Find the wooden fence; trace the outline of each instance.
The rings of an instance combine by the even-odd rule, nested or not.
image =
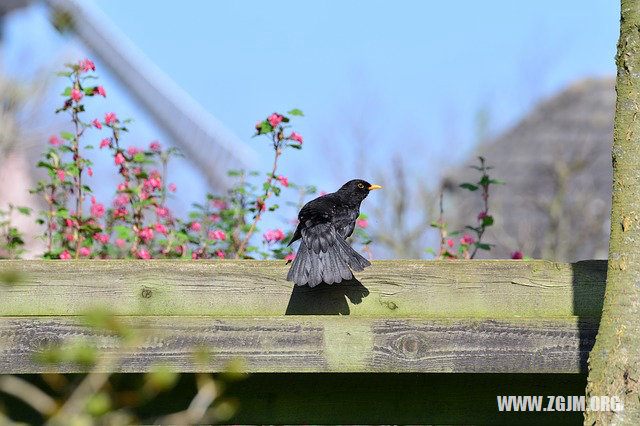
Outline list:
[[[571,390],[578,390],[586,372],[586,359],[594,342],[602,306],[606,277],[606,261],[585,261],[567,265],[543,261],[378,261],[352,281],[331,286],[295,287],[284,279],[288,267],[281,261],[0,261],[0,274],[16,282],[0,287],[0,373],[83,372],[88,367],[70,363],[44,364],[34,358],[45,347],[86,339],[115,361],[107,369],[118,372],[145,372],[161,363],[182,372],[221,371],[233,360],[242,359],[247,372],[255,373],[252,384],[264,380],[291,388],[308,382],[314,397],[304,402],[307,414],[317,412],[316,417],[295,417],[291,408],[280,412],[276,407],[290,407],[298,397],[283,389],[273,397],[272,406],[264,405],[237,421],[306,422],[408,422],[447,421],[441,416],[449,406],[463,423],[495,418],[495,395],[491,393],[491,408],[470,410],[467,418],[454,409],[462,402],[459,395],[442,402],[438,415],[426,400],[421,408],[406,409],[400,417],[373,416],[331,417],[345,412],[320,409],[331,402],[330,394],[322,394],[322,386],[357,405],[352,392],[333,388],[349,373],[362,383],[370,383],[362,398],[380,408],[410,400],[399,396],[398,389],[414,389],[417,381],[432,377],[431,383],[456,382],[462,388],[472,389],[484,380],[490,390],[502,382],[527,384],[517,391],[533,393],[541,381],[547,381],[552,390],[567,391],[566,384],[575,382]],[[82,324],[83,315],[97,308],[107,309],[145,337],[124,352],[112,332]],[[194,354],[203,347],[213,354],[205,363],[195,360]],[[442,393],[423,388],[424,397],[442,399]],[[384,388],[395,389],[396,396],[379,390]],[[290,373],[332,373],[328,376]],[[281,413],[273,418],[259,418],[275,412]],[[474,373],[453,376],[445,373]],[[422,375],[396,373],[432,373]]]

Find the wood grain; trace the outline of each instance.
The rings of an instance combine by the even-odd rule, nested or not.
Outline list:
[[[140,336],[133,346],[127,347],[110,332],[81,325],[78,318],[68,317],[0,317],[0,373],[77,372],[86,371],[88,367],[69,363],[44,364],[35,360],[35,355],[52,345],[64,345],[81,342],[98,348],[100,355],[115,362],[109,369],[115,372],[146,372],[161,364],[182,372],[203,371],[223,371],[232,360],[241,360],[248,372],[415,372],[576,373],[586,371],[586,360],[597,331],[597,320],[576,318],[479,320],[467,319],[377,318],[325,316],[247,317],[210,318],[206,317],[122,317],[118,319]],[[214,355],[206,363],[198,363],[194,354],[204,347]]]
[[[381,317],[432,316],[460,317],[565,316],[600,317],[606,277],[606,261],[588,261],[571,264],[562,264],[543,261],[376,261],[353,281],[330,286],[321,285],[313,289],[306,287],[295,287],[284,279],[288,268],[283,261],[120,261],[16,261],[2,260],[0,264],[0,273],[19,273],[23,281],[11,286],[0,285],[0,315],[78,315],[96,306],[106,306],[117,315],[146,315],[277,316],[285,314],[344,314]]]

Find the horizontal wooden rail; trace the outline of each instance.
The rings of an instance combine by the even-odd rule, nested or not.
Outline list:
[[[0,286],[0,373],[73,372],[86,371],[88,367],[75,364],[42,364],[34,356],[52,345],[84,342],[100,349],[102,358],[114,360],[107,369],[124,372],[148,371],[161,363],[181,371],[222,371],[231,360],[241,359],[249,372],[434,372],[569,373],[586,372],[586,359],[595,339],[606,279],[606,261],[596,261],[562,264],[540,261],[378,261],[351,282],[314,288],[296,287],[284,280],[287,268],[281,261],[0,261],[0,279],[9,277],[12,284]],[[126,346],[110,332],[83,324],[83,314],[97,308],[106,308],[143,337],[132,346]],[[213,354],[206,363],[196,362],[195,354],[204,347]]]
[[[344,314],[381,317],[438,316],[510,317],[515,316],[586,316],[599,317],[602,306],[606,276],[606,261],[589,261],[567,264],[544,261],[375,261],[371,267],[356,275],[358,280],[331,286],[323,285],[315,288],[295,287],[285,279],[288,268],[283,261],[132,261],[109,260],[99,261],[0,261],[0,271],[15,271],[21,275],[21,283],[0,289],[0,315],[79,315],[96,306],[106,306],[116,315],[154,315],[268,316],[290,314]]]

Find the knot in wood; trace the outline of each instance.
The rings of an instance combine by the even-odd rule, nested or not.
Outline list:
[[[151,298],[152,294],[152,290],[148,288],[143,288],[141,294],[143,298]]]

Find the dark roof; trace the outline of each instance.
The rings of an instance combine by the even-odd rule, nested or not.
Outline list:
[[[480,154],[493,166],[492,176],[507,181],[507,185],[496,187],[490,198],[491,208],[498,226],[489,233],[487,241],[498,244],[486,257],[508,257],[512,250],[521,249],[525,255],[564,261],[571,261],[588,258],[606,258],[607,254],[612,180],[611,155],[615,101],[614,79],[585,79],[570,86],[558,94],[542,102],[526,117],[515,126],[493,141],[480,145],[466,164],[474,164]],[[453,186],[454,190],[445,192],[445,220],[449,219],[451,229],[475,222],[477,213],[481,210],[479,196]],[[445,181],[461,182],[476,178],[475,172],[466,166],[448,172]]]

